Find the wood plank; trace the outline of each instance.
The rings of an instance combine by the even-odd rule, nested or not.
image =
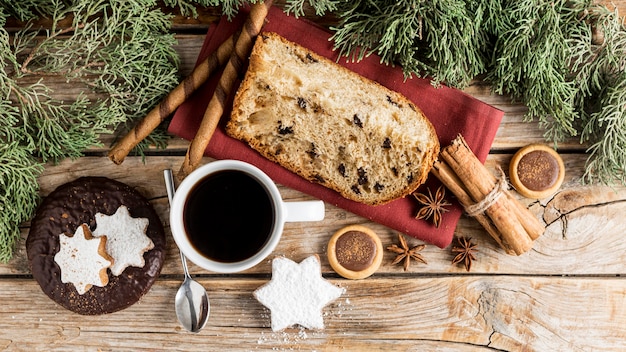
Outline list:
[[[327,327],[323,332],[293,328],[276,334],[269,329],[269,312],[252,298],[251,292],[269,279],[271,270],[269,259],[251,270],[235,275],[218,275],[191,265],[192,272],[208,290],[211,297],[212,313],[208,326],[198,334],[187,334],[177,322],[173,307],[174,295],[182,280],[179,256],[167,227],[168,204],[162,179],[163,168],[178,169],[189,142],[175,138],[166,151],[153,151],[144,164],[138,157],[131,157],[120,167],[103,158],[112,137],[104,136],[105,146],[88,150],[91,156],[48,166],[40,179],[43,197],[59,185],[80,176],[105,175],[133,186],[149,198],[166,225],[169,247],[162,274],[153,289],[137,304],[121,312],[97,317],[85,317],[64,310],[45,296],[30,276],[24,246],[29,224],[24,224],[17,254],[11,262],[0,266],[0,325],[0,348],[10,351],[35,350],[303,350],[445,350],[464,351],[487,350],[527,351],[578,350],[626,350],[626,243],[623,239],[626,187],[613,188],[580,185],[586,155],[578,140],[572,139],[561,145],[567,169],[566,181],[558,195],[537,201],[520,198],[549,227],[530,252],[519,257],[507,256],[473,219],[462,217],[456,234],[474,237],[480,246],[471,274],[450,263],[453,256],[450,250],[427,246],[423,253],[429,265],[412,265],[408,272],[390,264],[394,255],[386,251],[381,268],[373,277],[359,281],[344,280],[334,273],[323,255],[327,241],[333,231],[348,224],[361,223],[370,226],[380,235],[385,246],[396,242],[396,232],[338,208],[327,205],[326,221],[313,224],[289,224],[275,253],[299,261],[312,254],[321,254],[323,274],[334,283],[347,289],[346,294],[323,311]],[[506,96],[492,95],[487,85],[477,81],[465,92],[506,112],[486,165],[492,170],[498,165],[507,166],[513,151],[527,143],[543,141],[543,132],[536,123],[522,122],[526,107],[511,102]],[[179,42],[176,47],[181,56],[180,76],[186,76],[192,69],[212,15],[210,11],[199,19],[175,19],[174,31]],[[287,200],[304,200],[312,197],[281,186],[281,192]],[[75,87],[58,84],[69,99],[76,94]],[[625,8],[626,1],[618,0],[617,8]],[[410,239],[411,246],[422,242]],[[34,339],[29,331],[37,331]]]
[[[493,151],[507,151],[518,148],[530,143],[539,143],[546,142],[543,135],[545,131],[535,122],[524,122],[524,115],[527,109],[523,104],[513,103],[508,97],[494,94],[490,91],[490,87],[480,81],[476,81],[464,91],[471,96],[506,112],[499,127],[492,147]],[[175,47],[180,57],[179,71],[181,79],[190,74],[194,67],[204,39],[205,34],[177,34],[176,38],[178,42]],[[66,101],[72,101],[81,91],[87,97],[94,99],[97,95],[90,93],[84,86],[69,82],[61,77],[45,77],[45,82],[49,87],[56,87],[50,96]],[[559,144],[559,148],[563,150],[580,152],[586,149],[586,145],[581,145],[578,138],[571,138]],[[92,153],[106,153],[114,141],[114,136],[104,136],[101,139],[103,146],[95,146],[88,151]],[[180,139],[173,139],[168,149],[177,152],[185,152],[188,143]],[[42,77],[28,77],[23,79],[23,84],[34,83]]]
[[[3,279],[0,300],[13,303],[0,305],[0,345],[8,350],[65,350],[75,348],[94,350],[174,349],[179,350],[196,350],[209,348],[213,350],[298,349],[363,351],[387,348],[417,350],[426,346],[459,350],[469,350],[479,347],[511,351],[584,350],[618,350],[626,347],[626,281],[618,278],[577,278],[477,276],[401,277],[355,280],[331,279],[332,283],[345,288],[346,293],[323,310],[326,328],[321,331],[304,330],[297,327],[274,333],[269,328],[269,311],[253,298],[252,292],[266,282],[267,278],[231,278],[201,279],[211,298],[211,314],[207,327],[197,334],[185,333],[177,321],[172,302],[180,280],[161,279],[141,301],[125,310],[104,316],[81,316],[63,309],[45,296],[31,280]],[[24,332],[37,330],[37,339]]]
[[[524,116],[528,109],[523,104],[511,102],[510,97],[494,94],[490,91],[490,87],[480,81],[476,81],[469,87],[463,91],[468,94],[505,112],[503,119],[497,133],[492,148],[498,150],[517,148],[529,143],[538,143],[545,142],[544,134],[544,130],[538,126],[538,123],[524,122]],[[179,43],[181,55],[181,68],[186,68],[193,67],[198,56],[192,48],[199,42],[198,38],[193,36],[187,36],[179,38]],[[569,150],[584,150],[584,146],[581,146],[577,138],[573,138],[560,144],[560,147]],[[183,77],[188,74],[183,72]]]
[[[548,225],[546,233],[536,241],[532,250],[518,257],[505,254],[474,219],[462,217],[456,230],[456,235],[471,236],[479,245],[478,260],[472,265],[472,273],[559,275],[581,274],[613,275],[626,273],[626,243],[623,239],[623,230],[626,226],[626,219],[622,215],[626,209],[626,188],[582,187],[579,182],[584,162],[584,155],[564,154],[567,167],[566,179],[562,192],[555,198],[536,201],[519,197],[521,202],[530,207],[533,213]],[[57,165],[49,165],[39,180],[42,196],[46,195],[60,185],[81,176],[106,176],[126,183],[136,188],[150,200],[166,226],[169,246],[163,275],[181,274],[178,252],[169,232],[168,205],[162,173],[165,168],[178,170],[182,161],[182,156],[165,157],[148,157],[144,164],[139,157],[130,157],[121,165],[115,165],[98,157],[84,157],[75,161],[67,160]],[[311,254],[321,254],[324,273],[332,272],[324,255],[327,242],[333,232],[344,226],[359,223],[372,227],[380,236],[384,246],[396,243],[398,233],[384,226],[376,224],[342,209],[327,204],[326,219],[318,223],[288,223],[275,254],[300,260]],[[423,253],[428,265],[414,263],[410,269],[410,273],[465,273],[463,268],[450,265],[453,255],[450,250],[428,245]],[[28,224],[25,225],[15,258],[5,265],[0,265],[0,274],[30,275],[24,247],[24,242],[28,232]],[[402,273],[402,267],[390,265],[395,255],[387,251],[378,274]],[[510,159],[510,154],[489,155],[487,167],[494,170],[497,164],[506,168]],[[282,196],[288,200],[305,200],[314,198],[286,187],[280,187]],[[268,259],[246,273],[266,273],[270,271],[270,264]],[[191,271],[197,274],[208,274],[192,264]],[[408,243],[415,245],[423,242],[411,238]],[[206,157],[205,162],[212,160]]]
[[[476,81],[464,91],[468,94],[505,112],[505,114],[497,132],[492,148],[494,151],[507,150],[518,148],[530,143],[541,143],[546,141],[543,135],[545,131],[535,122],[524,122],[524,116],[527,110],[523,104],[511,102],[510,98],[492,93],[489,86],[480,81]],[[176,49],[180,56],[180,71],[181,77],[186,77],[193,69],[205,35],[177,35],[178,42]],[[583,151],[587,147],[580,144],[578,138],[572,138],[558,145],[561,149],[571,151]],[[76,95],[76,87],[68,87],[59,91],[59,98],[70,99]],[[104,148],[92,148],[92,152],[106,152],[113,141],[112,136],[104,136],[103,140]],[[186,149],[186,142],[176,139],[171,142],[170,148],[178,151]],[[67,84],[60,81],[55,83],[62,87]]]

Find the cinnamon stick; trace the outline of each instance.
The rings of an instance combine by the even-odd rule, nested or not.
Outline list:
[[[544,232],[545,228],[520,202],[516,200],[510,192],[506,191],[502,194],[509,199],[505,203],[509,209],[516,217],[516,219],[524,229],[531,240],[535,240],[537,238]],[[497,180],[495,176],[494,176],[484,168],[477,158],[473,154],[463,138],[461,137],[453,141],[453,145],[457,145],[465,154],[472,161],[471,165],[479,171],[477,181],[480,181],[472,184],[482,187],[479,192],[488,192],[495,187]],[[476,201],[480,201],[480,199],[476,199]]]
[[[459,136],[447,147],[442,150],[440,155],[441,159],[436,165],[436,175],[457,196],[465,207],[467,202],[472,204],[481,202],[497,185],[497,180],[479,161],[461,136]],[[534,216],[504,189],[499,197],[495,197],[493,201],[484,211],[489,221],[485,228],[508,253],[519,255],[529,250],[532,246],[533,240],[543,233],[544,228]],[[477,215],[477,219],[485,227],[486,220]],[[491,224],[498,230],[491,229]]]
[[[463,183],[454,173],[446,163],[439,160],[435,162],[431,171],[457,198],[460,204],[465,207],[468,207],[475,204],[473,200],[464,188]],[[512,254],[514,253],[513,249],[504,241],[500,232],[491,221],[488,216],[483,213],[473,216],[507,253]]]
[[[112,147],[107,156],[116,164],[121,164],[132,149],[151,133],[164,120],[172,113],[200,87],[210,76],[214,72],[225,64],[232,52],[239,35],[238,31],[226,40],[212,53],[204,60],[196,66],[189,76],[188,76],[176,87],[134,127],[121,139]]]
[[[232,53],[203,117],[201,124],[196,134],[189,147],[178,176],[179,178],[183,178],[198,167],[206,149],[224,111],[227,98],[236,82],[238,74],[241,70],[244,63],[252,48],[254,39],[259,34],[273,0],[266,0],[262,3],[257,3],[253,5]]]
[[[517,208],[516,213],[520,222],[525,229],[527,233],[532,240],[535,240],[543,234],[545,230],[545,226],[540,223],[529,211],[527,208],[518,201],[514,197],[510,192],[506,192],[506,196],[510,201]]]
[[[460,179],[464,181],[464,185],[474,202],[480,202],[496,185],[490,174],[477,159],[473,158],[473,155],[464,141],[457,137],[450,146],[443,149],[441,155],[444,160]],[[499,197],[485,212],[500,231],[502,235],[502,239],[515,254],[521,254],[532,248],[532,242],[525,231],[521,224],[517,221],[517,217],[511,208]]]

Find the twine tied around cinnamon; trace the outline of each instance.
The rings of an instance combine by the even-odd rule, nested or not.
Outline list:
[[[480,214],[482,214],[494,204],[500,197],[504,195],[504,191],[507,191],[509,188],[507,179],[505,174],[501,167],[497,166],[496,170],[498,171],[499,175],[497,179],[496,184],[492,190],[480,201],[463,207],[467,215],[471,217],[475,217]]]
[[[500,173],[499,178],[494,177],[478,159],[469,147],[463,137],[459,135],[451,144],[441,150],[440,157],[434,164],[431,172],[455,195],[468,214],[477,220],[508,254],[520,255],[532,248],[533,242],[545,231],[545,227],[528,209],[512,196],[508,189],[508,183],[502,169],[498,168]]]

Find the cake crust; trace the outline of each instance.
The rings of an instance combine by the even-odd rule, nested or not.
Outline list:
[[[351,71],[313,52],[274,33],[263,33],[258,36],[250,58],[248,70],[236,94],[230,119],[225,130],[230,136],[244,141],[266,158],[279,164],[310,181],[321,184],[336,191],[346,198],[369,205],[379,205],[410,194],[425,181],[439,150],[439,143],[434,127],[419,108],[402,95]]]

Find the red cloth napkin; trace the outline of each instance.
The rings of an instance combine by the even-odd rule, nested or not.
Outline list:
[[[419,106],[434,125],[442,147],[447,146],[458,134],[462,134],[481,162],[485,161],[504,113],[458,90],[447,87],[434,88],[428,79],[410,79],[405,81],[401,68],[382,65],[379,57],[372,55],[357,63],[349,62],[343,57],[338,63],[405,96]],[[219,159],[234,159],[246,161],[259,167],[276,182],[311,195],[334,205],[403,233],[443,248],[450,244],[458,221],[463,210],[450,193],[446,193],[448,200],[455,204],[444,214],[439,228],[435,228],[430,221],[418,220],[414,218],[421,205],[411,195],[380,206],[365,205],[344,198],[337,193],[323,186],[312,183],[266,159],[243,143],[226,135],[222,126],[231,112],[226,111],[206,150],[206,155]],[[300,44],[337,62],[337,55],[333,50],[329,32],[312,23],[286,15],[281,9],[275,7],[270,10],[263,31],[276,32],[289,40]],[[169,127],[170,132],[190,140],[194,137],[220,75],[219,71],[177,110]],[[243,11],[231,21],[224,18],[210,27],[198,60],[202,61],[243,24],[247,15],[247,11]],[[419,191],[427,193],[427,187],[434,194],[440,182],[432,175]]]

